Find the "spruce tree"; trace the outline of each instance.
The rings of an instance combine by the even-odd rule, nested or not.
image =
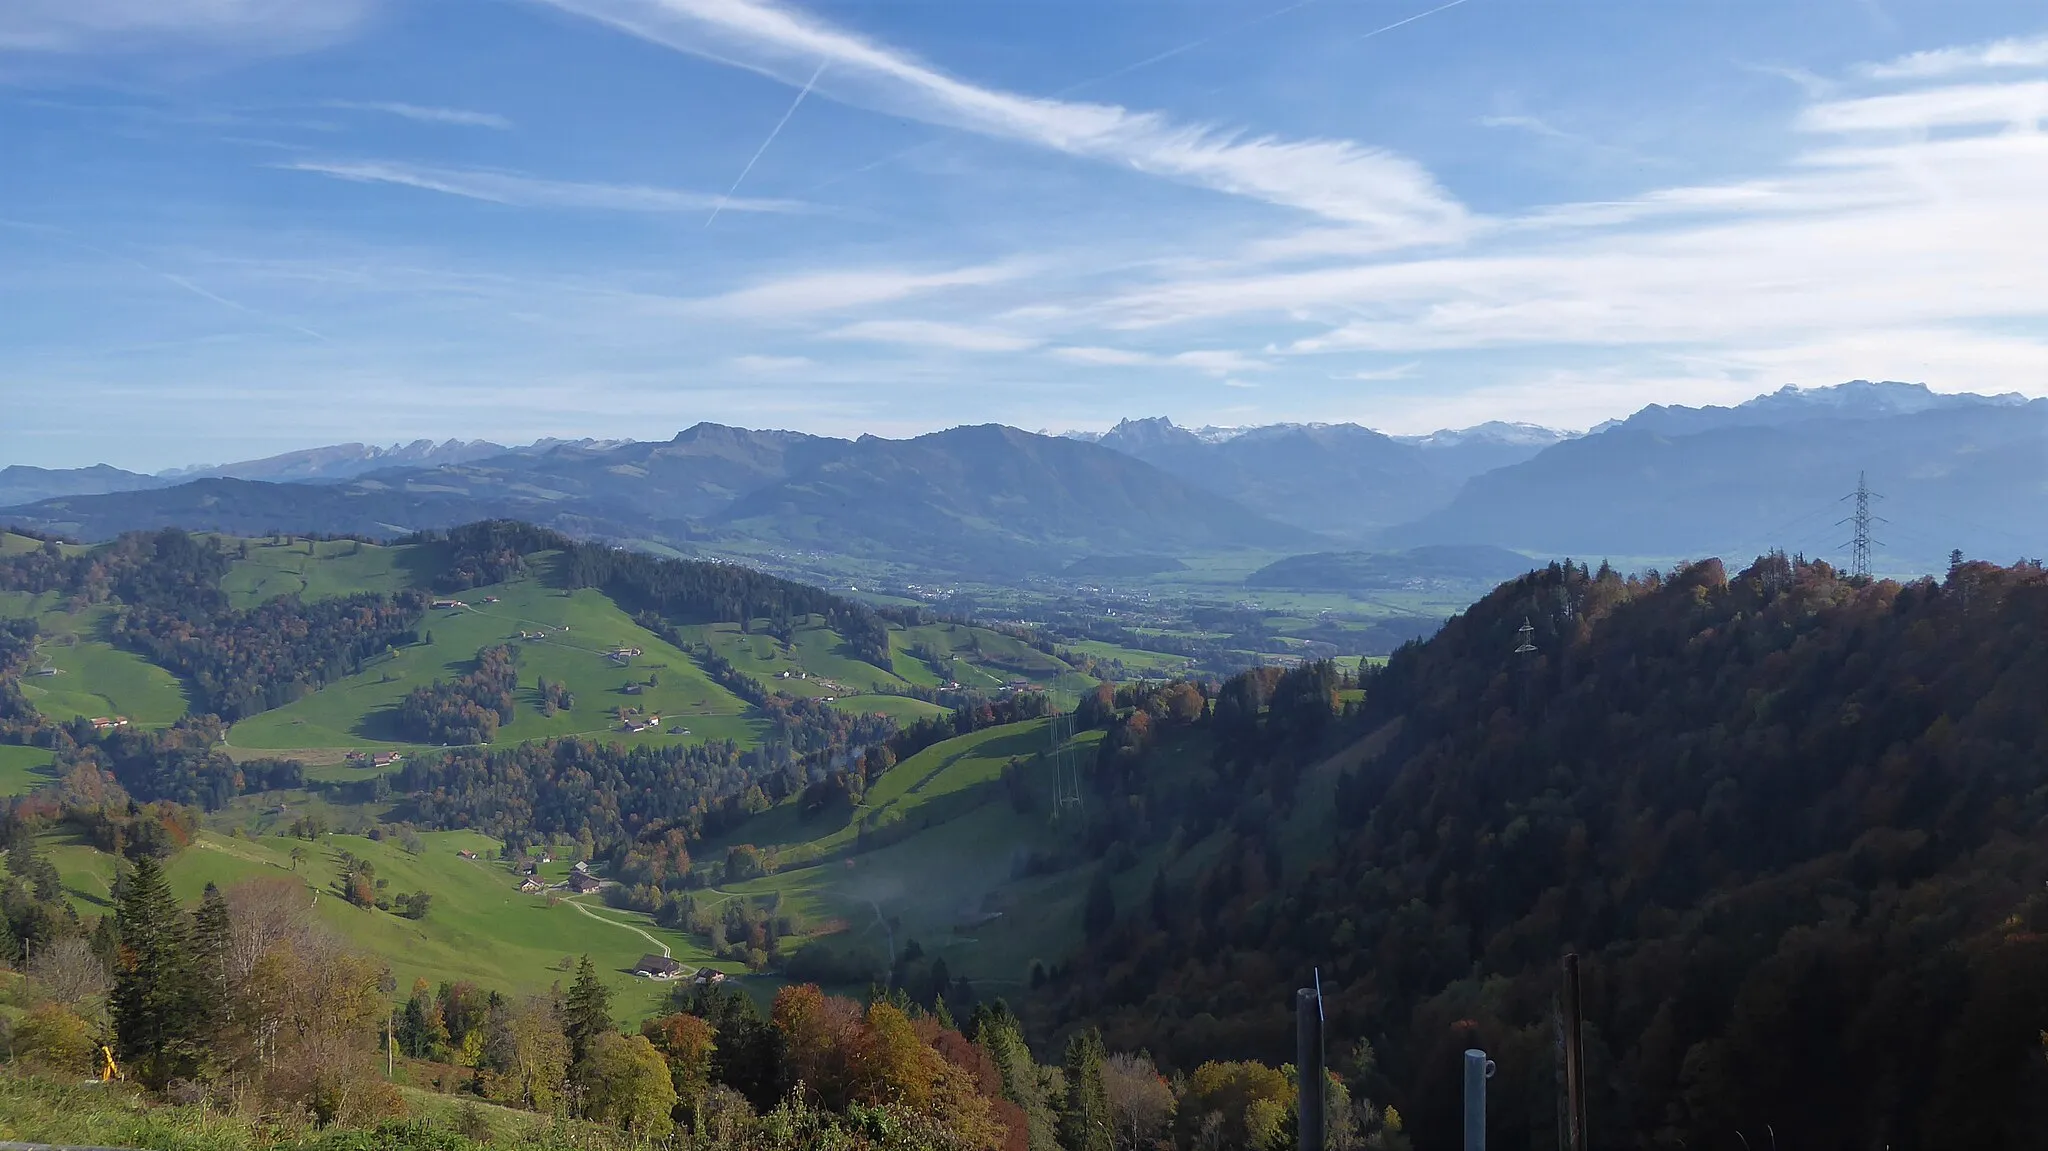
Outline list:
[[[205,1013],[205,1023],[210,1030],[226,1022],[229,1015],[229,997],[228,978],[231,931],[230,913],[222,894],[214,883],[210,882],[205,887],[200,905],[193,914],[193,946],[201,996]]]
[[[1100,1033],[1091,1028],[1073,1036],[1067,1047],[1064,1067],[1067,1089],[1066,1105],[1060,1118],[1060,1143],[1064,1151],[1113,1151],[1112,1122],[1103,1068],[1106,1057]]]
[[[147,1086],[159,1090],[173,1077],[191,1077],[197,1070],[207,1042],[206,1007],[196,966],[188,920],[170,891],[158,862],[147,854],[135,862],[116,909],[116,929],[120,942],[111,1007],[119,1057],[134,1077]]]
[[[598,1035],[615,1030],[615,1022],[610,1014],[609,991],[600,980],[587,954],[581,958],[575,980],[566,997],[563,1010],[563,1028],[571,1044],[572,1063],[582,1064],[588,1056]]]

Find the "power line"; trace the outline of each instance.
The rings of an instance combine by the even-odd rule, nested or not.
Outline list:
[[[1874,524],[1888,522],[1871,514],[1871,501],[1885,497],[1868,489],[1865,473],[1860,472],[1856,490],[1848,496],[1842,497],[1842,501],[1853,501],[1853,513],[1836,525],[1853,525],[1851,539],[1845,546],[1851,551],[1850,572],[1853,578],[1868,579],[1871,573],[1871,554],[1873,546],[1880,542],[1872,538],[1871,530]]]

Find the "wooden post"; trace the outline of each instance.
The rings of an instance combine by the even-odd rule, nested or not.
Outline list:
[[[1564,1028],[1565,1080],[1568,1151],[1587,1151],[1588,1141],[1582,1039],[1583,1017],[1578,956],[1574,953],[1564,956],[1562,997]]]

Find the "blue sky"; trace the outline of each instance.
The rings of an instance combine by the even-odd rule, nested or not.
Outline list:
[[[1776,388],[1864,377],[1921,380],[1943,390],[2048,392],[2048,16],[2038,4],[1891,0],[1401,0],[920,0],[784,4],[755,0],[12,0],[0,8],[0,463],[157,469],[354,439],[664,437],[700,419],[839,434],[906,434],[972,421],[1064,430],[1159,413],[1188,424],[1350,419],[1402,433],[1504,418],[1579,428],[1651,402],[1728,402]]]

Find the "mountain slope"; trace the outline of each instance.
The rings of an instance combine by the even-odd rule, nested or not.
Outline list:
[[[1736,1131],[1770,1128],[1785,1148],[2035,1148],[2048,1124],[2048,892],[2048,713],[2033,704],[2048,673],[2048,573],[1964,563],[1941,584],[1856,583],[1773,556],[1731,580],[1717,560],[1649,580],[1556,565],[1505,585],[1427,642],[1398,651],[1321,757],[1273,740],[1224,778],[1267,778],[1198,876],[1163,889],[1072,963],[1057,990],[1062,1017],[1101,1023],[1112,1045],[1141,1041],[1180,1066],[1227,1052],[1283,1058],[1294,1040],[1286,990],[1320,967],[1335,1053],[1369,1039],[1373,1060],[1346,1060],[1355,1088],[1399,1106],[1419,1147],[1456,1144],[1461,1051],[1479,1046],[1500,1063],[1489,1127],[1504,1146],[1551,1147],[1556,1125],[1554,1000],[1561,954],[1583,957],[1592,1147],[1737,1147]],[[1173,756],[1118,767],[1126,777],[1161,778],[1192,770]],[[1514,652],[1525,619],[1533,652]]]
[[[460,441],[452,439],[439,443],[423,438],[407,444],[394,444],[388,447],[351,443],[305,449],[258,459],[213,466],[196,466],[163,472],[160,477],[173,482],[201,478],[229,478],[283,482],[338,482],[374,470],[398,467],[430,467],[503,454],[513,450],[489,441]]]
[[[1476,476],[1445,508],[1384,533],[1388,546],[1484,542],[1545,554],[1675,557],[1713,554],[1753,556],[1771,548],[1835,556],[1850,530],[1836,523],[1850,510],[1839,502],[1863,474],[1882,495],[1879,560],[1909,569],[1939,567],[1951,549],[2005,559],[2048,551],[2048,400],[2022,405],[1949,405],[1913,413],[1865,418],[1823,417],[1787,423],[1722,426],[1691,434],[1667,434],[1626,425],[1553,446],[1529,461]]]
[[[809,545],[830,545],[849,554],[883,556],[904,548],[944,565],[973,570],[1012,567],[1045,571],[1086,553],[1299,546],[1311,537],[1112,450],[1084,442],[1029,433],[998,425],[957,428],[902,441],[864,437],[843,454],[741,498],[714,518],[718,526]]]
[[[48,469],[24,465],[14,465],[0,468],[0,508],[69,496],[147,489],[164,486],[166,482],[155,477],[127,471],[104,464],[72,469]]]
[[[211,477],[159,489],[67,497],[0,510],[0,520],[91,540],[107,540],[124,532],[172,527],[253,536],[279,531],[390,537],[430,528],[440,528],[511,513],[512,506],[433,492],[369,491],[350,485],[285,484]],[[560,526],[558,516],[536,516],[548,526]]]
[[[1505,431],[1482,428],[1403,441],[1355,424],[1306,425],[1287,424],[1245,429],[1227,437],[1199,435],[1161,418],[1123,421],[1097,441],[1209,491],[1226,496],[1268,516],[1308,530],[1355,538],[1435,509],[1449,501],[1470,474],[1531,457],[1554,440],[1504,425]]]

